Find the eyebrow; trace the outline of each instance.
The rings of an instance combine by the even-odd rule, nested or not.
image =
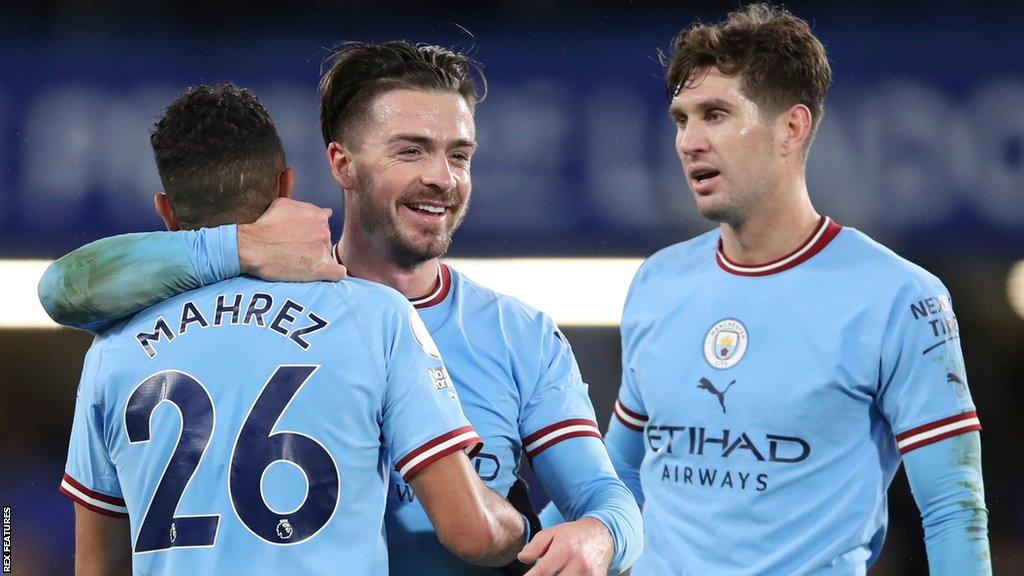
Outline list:
[[[386,139],[385,144],[389,145],[398,142],[409,142],[428,147],[434,144],[434,140],[426,136],[415,134],[396,134]],[[474,141],[462,138],[458,138],[450,142],[450,147],[455,148],[471,148],[475,149],[478,145]]]
[[[716,109],[720,108],[728,110],[732,110],[736,107],[732,103],[720,98],[712,98],[698,101],[695,106],[697,112],[703,112],[712,109]],[[669,109],[669,114],[673,117],[677,117],[684,114],[680,108],[682,108],[673,104]]]

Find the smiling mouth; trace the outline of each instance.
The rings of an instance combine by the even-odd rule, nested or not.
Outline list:
[[[415,212],[425,214],[438,216],[439,215],[443,215],[446,211],[446,207],[423,203],[406,203],[405,206]]]

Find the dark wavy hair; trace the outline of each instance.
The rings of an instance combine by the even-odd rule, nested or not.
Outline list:
[[[402,89],[452,92],[460,95],[473,107],[486,96],[486,81],[480,64],[464,54],[440,46],[410,43],[406,41],[391,41],[382,43],[346,42],[325,60],[327,71],[323,73],[320,83],[320,123],[325,146],[334,141],[342,142],[351,135],[352,129],[366,114],[375,97],[385,92]],[[483,91],[479,93],[474,76],[480,79]]]
[[[798,103],[806,105],[812,113],[812,138],[824,114],[824,101],[831,83],[831,71],[824,46],[813,34],[808,23],[784,9],[765,3],[754,3],[729,14],[724,22],[710,25],[698,22],[680,31],[674,40],[672,56],[662,55],[663,64],[667,65],[666,88],[670,100],[686,87],[701,80],[701,72],[714,67],[726,76],[739,76],[742,92],[760,107],[763,113],[775,115]]]
[[[186,230],[229,223],[250,223],[260,216],[276,197],[280,173],[285,169],[285,153],[276,128],[265,107],[253,93],[230,84],[192,86],[171,103],[152,129],[150,139],[161,181],[180,226]]]

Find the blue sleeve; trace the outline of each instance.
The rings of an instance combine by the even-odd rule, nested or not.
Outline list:
[[[644,455],[644,447],[642,434],[624,425],[614,415],[609,424],[607,433],[605,437],[605,445],[614,469],[624,484],[632,493],[637,503],[638,507],[643,508],[644,498],[640,480],[639,471]]]
[[[521,408],[520,426],[523,448],[544,487],[565,517],[574,520],[584,516],[595,517],[607,526],[613,537],[616,552],[611,567],[619,572],[634,563],[642,546],[642,523],[635,501],[616,475],[603,445],[588,392],[568,341],[549,317],[541,316],[538,353],[536,384]]]
[[[534,367],[529,378],[533,385],[524,389],[525,398],[521,405],[519,426],[524,450],[528,458],[534,458],[558,443],[574,438],[587,436],[601,438],[588,392],[569,344],[565,337],[550,319],[544,316],[538,326],[540,333],[539,338],[531,338],[536,332],[530,331],[529,346],[523,345],[524,354],[537,352],[537,358],[522,365]],[[534,348],[533,342],[538,342],[540,348]]]
[[[893,302],[882,343],[877,404],[895,436],[900,453],[905,455],[911,451],[951,436],[982,429],[970,394],[959,339],[959,329],[948,292],[937,278],[920,271],[903,286]]]
[[[979,432],[969,432],[925,446],[906,455],[904,462],[912,492],[921,512],[930,572],[931,576],[977,575],[992,575],[987,528],[988,514],[984,500],[984,491],[981,467]]]
[[[538,515],[542,528],[545,529],[552,527],[565,522],[564,518],[553,501],[549,501],[544,507]]]
[[[630,290],[630,297],[623,314],[623,321],[621,326],[622,354],[622,380],[605,439],[605,444],[614,467],[620,478],[633,494],[638,504],[642,508],[645,502],[639,475],[639,471],[644,455],[644,433],[649,417],[635,374],[636,357],[639,352],[638,333],[630,315],[633,287],[639,282],[635,279]]]
[[[603,444],[598,438],[585,437],[555,445],[532,460],[532,465],[543,485],[564,518],[575,520],[588,516],[596,518],[607,527],[612,535],[615,553],[608,572],[616,574],[630,567],[639,556],[643,545],[643,526],[640,511],[632,495],[616,475]]]
[[[127,510],[114,464],[111,459],[106,438],[106,429],[102,396],[98,380],[99,367],[102,363],[103,349],[102,341],[98,339],[87,353],[78,391],[65,472],[58,491],[83,506],[95,512],[113,517],[128,518]]]
[[[407,310],[404,314],[400,313],[393,323],[391,338],[385,357],[385,385],[382,414],[382,429],[389,453],[393,456],[393,465],[406,483],[432,463],[461,449],[473,456],[482,447],[482,441],[464,415],[454,386],[442,361],[440,353],[415,309],[398,294],[393,294]]]
[[[80,248],[52,263],[43,275],[38,288],[40,302],[53,320],[64,325],[96,332],[117,320],[177,294],[238,275],[237,225],[226,225],[221,227],[194,231],[162,232],[128,234],[101,239]]]

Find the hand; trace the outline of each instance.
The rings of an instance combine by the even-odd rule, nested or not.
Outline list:
[[[614,547],[611,533],[603,523],[593,517],[584,517],[577,521],[558,525],[540,532],[523,549],[518,556],[519,561],[527,564],[537,562],[525,576],[604,576],[607,572],[614,553]]]
[[[322,280],[337,281],[346,277],[346,269],[334,259],[328,220],[332,213],[331,209],[317,207],[312,204],[279,197],[270,206],[253,224],[238,225],[238,247],[241,273],[272,281],[289,281],[298,282]]]

